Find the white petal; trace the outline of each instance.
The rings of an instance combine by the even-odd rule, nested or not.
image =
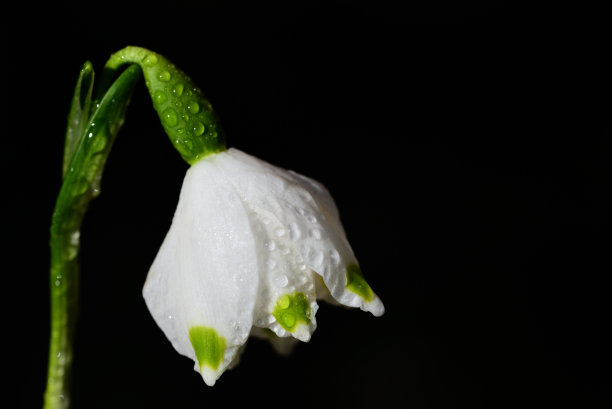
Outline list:
[[[215,157],[215,163],[226,172],[226,176],[233,182],[245,205],[249,210],[249,216],[255,239],[259,270],[259,292],[254,314],[254,326],[271,329],[278,337],[292,336],[304,342],[309,341],[316,327],[315,315],[318,308],[312,273],[291,241],[288,232],[275,213],[263,208],[244,194],[243,190],[248,187],[241,184],[241,172],[245,167],[226,156]],[[283,209],[277,202],[274,207],[278,211]],[[266,197],[269,202],[275,201],[274,196]],[[266,173],[271,173],[266,168]]]
[[[308,267],[324,278],[324,283],[334,299],[344,305],[361,308],[377,316],[384,314],[384,306],[359,273],[358,263],[348,242],[332,197],[320,183],[299,174],[276,167],[235,149],[229,149],[227,155],[218,158],[219,167],[228,174],[243,198],[253,212],[279,224],[286,229],[286,246],[295,248]]]
[[[258,290],[257,255],[248,215],[240,199],[231,185],[209,160],[201,160],[188,170],[172,225],[150,270],[143,291],[147,305],[155,320],[178,352],[197,362],[197,357],[190,339],[190,330],[199,327],[213,330],[224,343],[222,361],[216,366],[207,362],[198,362],[196,369],[200,369],[206,383],[212,385],[231,362],[240,346],[245,343],[251,330],[252,316]]]

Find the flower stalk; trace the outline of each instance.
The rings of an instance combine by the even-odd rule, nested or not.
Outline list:
[[[44,409],[68,408],[70,404],[70,384],[71,364],[73,356],[72,348],[77,314],[79,271],[78,259],[81,225],[90,201],[99,194],[102,171],[114,140],[121,126],[134,87],[141,74],[137,66],[128,67],[113,83],[99,102],[90,101],[93,82],[93,70],[90,63],[86,63],[81,71],[69,117],[63,168],[64,178],[56,203],[52,218],[50,237],[51,256],[50,279],[51,323],[47,386],[44,398]]]

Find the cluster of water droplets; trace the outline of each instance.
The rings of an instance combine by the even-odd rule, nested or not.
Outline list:
[[[143,69],[154,106],[160,117],[164,128],[179,151],[191,152],[196,158],[206,149],[208,145],[216,145],[218,136],[217,122],[210,103],[188,77],[168,61],[153,54],[149,54],[142,61]]]

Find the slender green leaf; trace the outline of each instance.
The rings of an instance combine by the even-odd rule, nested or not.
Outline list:
[[[90,61],[86,61],[80,71],[75,88],[68,118],[68,122],[65,141],[63,165],[63,176],[65,176],[77,145],[88,123],[94,80],[94,72],[93,67]]]

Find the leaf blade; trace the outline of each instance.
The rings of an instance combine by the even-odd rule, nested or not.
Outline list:
[[[92,62],[86,61],[80,71],[75,88],[68,117],[68,121],[65,140],[62,173],[63,177],[65,177],[71,161],[79,141],[88,123],[92,95],[94,82],[94,72]]]

